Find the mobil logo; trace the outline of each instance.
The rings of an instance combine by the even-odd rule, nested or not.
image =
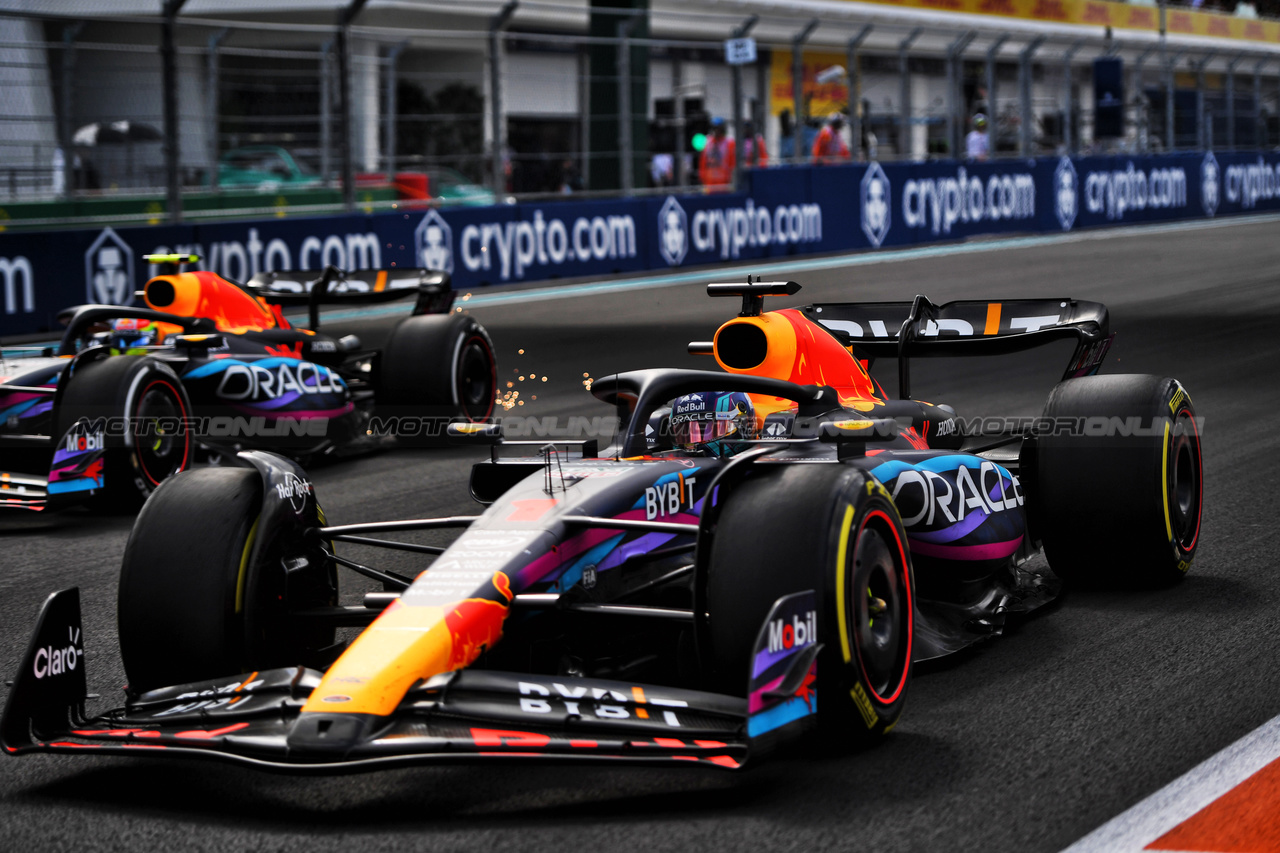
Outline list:
[[[816,611],[810,610],[800,614],[793,614],[790,619],[784,618],[775,619],[769,622],[767,648],[771,654],[789,651],[811,645],[816,642],[817,633],[816,622]]]

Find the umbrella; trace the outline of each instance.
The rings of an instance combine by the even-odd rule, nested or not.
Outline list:
[[[137,142],[158,141],[163,139],[161,132],[152,126],[123,120],[108,123],[97,122],[86,125],[78,129],[73,136],[74,145],[89,147],[107,144],[119,144]]]

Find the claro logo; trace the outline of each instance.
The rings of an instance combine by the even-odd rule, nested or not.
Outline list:
[[[56,648],[52,645],[39,648],[34,656],[33,673],[38,680],[48,677],[54,677],[76,670],[84,651],[80,646],[80,629],[68,627],[69,644],[63,648]]]

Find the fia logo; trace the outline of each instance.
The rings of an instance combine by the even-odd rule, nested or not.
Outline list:
[[[130,246],[111,228],[106,227],[85,253],[86,294],[88,302],[98,304],[127,305],[133,303],[134,267],[134,253]]]
[[[1220,168],[1215,156],[1212,152],[1207,152],[1201,164],[1201,192],[1203,209],[1208,217],[1213,217],[1219,204],[1220,196]]]
[[[688,221],[686,212],[674,197],[668,196],[658,214],[659,242],[660,254],[669,265],[676,266],[682,263],[688,252]]]
[[[861,207],[862,229],[873,246],[878,247],[882,244],[891,226],[890,182],[878,162],[872,160],[861,182]]]
[[[452,249],[452,228],[436,210],[431,210],[423,218],[414,232],[416,257],[419,263],[425,268],[452,274],[454,269]]]
[[[1077,213],[1078,183],[1077,174],[1073,164],[1068,157],[1061,157],[1054,174],[1054,196],[1055,214],[1063,230],[1068,231],[1072,229]]]

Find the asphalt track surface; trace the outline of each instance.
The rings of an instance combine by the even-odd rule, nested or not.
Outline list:
[[[1200,554],[1186,580],[1170,590],[1120,593],[1072,591],[1057,606],[949,663],[916,674],[902,722],[882,745],[857,755],[781,758],[738,774],[715,770],[507,765],[416,768],[337,778],[291,778],[216,764],[49,756],[0,759],[0,845],[9,850],[504,850],[669,849],[1060,850],[1280,712],[1280,592],[1277,473],[1280,444],[1277,368],[1280,363],[1280,222],[1273,220],[1206,229],[1127,233],[1118,237],[811,272],[795,302],[827,300],[1043,296],[1070,296],[1106,302],[1118,335],[1106,371],[1163,373],[1182,379],[1204,418],[1206,501]],[[647,366],[712,366],[683,350],[737,310],[732,300],[709,300],[697,284],[476,309],[497,343],[503,376],[522,390],[519,415],[558,417],[610,414],[582,390],[583,375]],[[132,519],[77,514],[0,524],[0,671],[14,673],[41,601],[53,588],[81,586],[90,689],[115,703],[123,677],[116,649],[115,600],[118,567]],[[469,465],[483,450],[387,452],[312,469],[318,494],[334,523],[476,512],[465,491]],[[1059,350],[1024,357],[922,363],[914,383],[917,396],[955,403],[962,414],[1036,414],[1067,353]],[[371,339],[386,332],[388,319],[351,324]],[[1108,488],[1107,472],[1089,472],[1100,493]]]

